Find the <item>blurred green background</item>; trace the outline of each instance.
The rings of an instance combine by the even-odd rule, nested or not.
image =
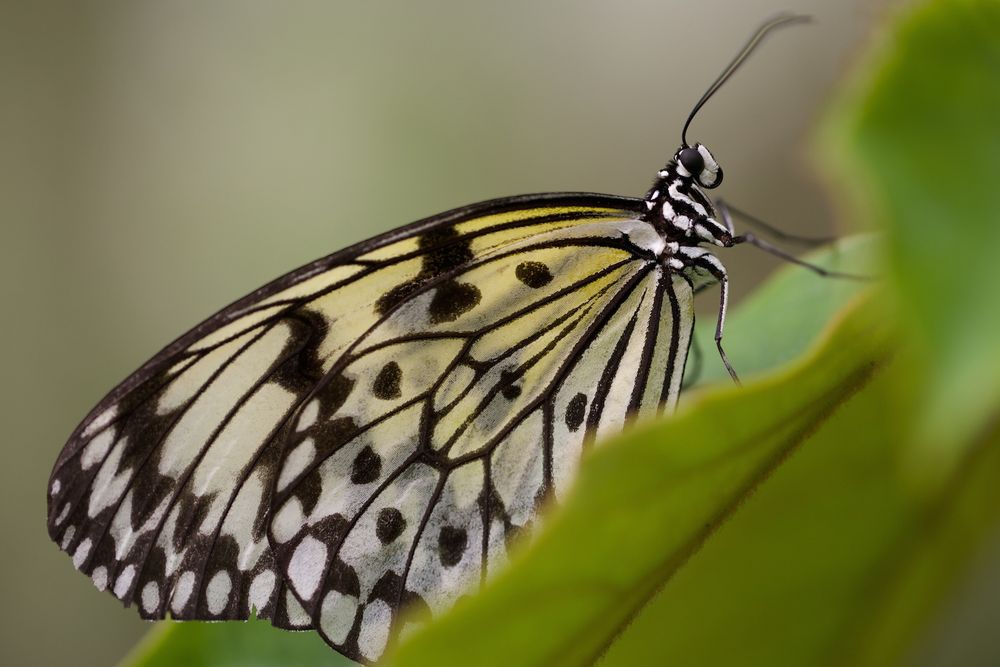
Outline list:
[[[685,114],[746,36],[764,18],[785,9],[815,14],[817,24],[781,33],[703,110],[690,135],[709,144],[727,172],[722,196],[793,232],[830,233],[837,229],[834,203],[825,196],[807,161],[804,140],[860,44],[880,21],[888,3],[865,0],[764,1],[490,2],[124,2],[7,2],[0,4],[0,188],[0,285],[4,302],[2,407],[6,434],[1,469],[0,662],[5,665],[108,665],[118,660],[148,627],[81,576],[45,535],[45,491],[48,472],[66,436],[102,395],[163,345],[223,305],[291,268],[350,243],[444,209],[487,198],[533,191],[586,190],[639,196],[676,147]],[[750,248],[725,254],[738,298],[776,264]]]

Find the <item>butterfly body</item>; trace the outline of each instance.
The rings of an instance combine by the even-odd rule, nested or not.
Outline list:
[[[315,629],[335,649],[356,660],[375,661],[397,637],[479,587],[504,566],[513,538],[533,530],[543,503],[565,499],[584,451],[632,421],[672,410],[678,398],[694,321],[693,293],[714,281],[721,285],[718,350],[729,288],[724,266],[703,246],[728,247],[740,242],[702,189],[719,185],[723,171],[705,146],[684,143],[642,199],[583,193],[538,194],[494,200],[449,211],[356,244],[291,272],[225,308],[173,342],[109,393],[73,432],[55,464],[48,487],[49,534],[84,574],[146,619],[211,620],[266,618],[282,629]],[[789,19],[766,24],[758,36]]]

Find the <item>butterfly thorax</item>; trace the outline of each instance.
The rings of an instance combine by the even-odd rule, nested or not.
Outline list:
[[[656,180],[644,197],[646,210],[645,219],[657,229],[666,242],[665,264],[678,271],[690,266],[692,259],[701,257],[705,251],[697,247],[705,243],[722,247],[729,246],[733,237],[728,228],[716,219],[716,209],[702,188],[703,184],[712,187],[721,181],[721,170],[706,149],[698,145],[701,150],[696,164],[690,166],[702,168],[695,173],[685,167],[680,158],[683,151],[698,151],[699,149],[683,149],[658,172]]]

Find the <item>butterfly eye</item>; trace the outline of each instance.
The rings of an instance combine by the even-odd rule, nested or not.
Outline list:
[[[693,176],[697,178],[701,173],[705,166],[704,158],[697,149],[688,147],[681,150],[678,155],[678,159],[681,165]]]

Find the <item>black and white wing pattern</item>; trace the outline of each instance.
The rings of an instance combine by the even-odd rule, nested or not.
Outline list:
[[[478,586],[504,563],[509,538],[533,525],[540,502],[564,495],[584,449],[602,435],[620,430],[629,418],[671,408],[679,390],[693,319],[690,280],[663,261],[664,236],[642,218],[644,201],[600,195],[553,193],[485,202],[421,221],[314,262],[239,300],[170,345],[108,395],[75,430],[55,464],[49,487],[49,534],[94,583],[150,619],[244,619],[255,613],[286,629],[314,628],[339,651],[356,660],[375,661],[400,631],[403,606],[435,615]]]

